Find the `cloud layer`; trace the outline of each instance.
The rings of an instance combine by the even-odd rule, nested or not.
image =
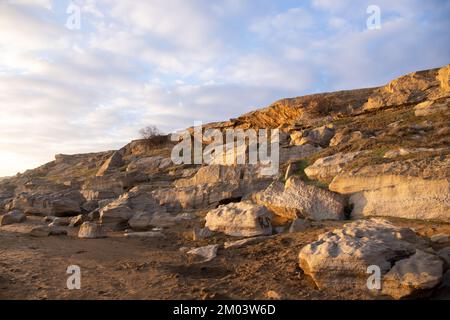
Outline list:
[[[72,31],[65,26],[72,12],[67,14],[70,1],[32,0],[7,0],[0,3],[0,176],[13,174],[49,161],[57,153],[75,153],[118,148],[137,136],[139,128],[153,123],[165,131],[191,126],[196,119],[206,122],[226,119],[265,105],[279,98],[323,91],[380,85],[394,77],[415,70],[440,66],[450,62],[450,41],[447,34],[450,29],[450,1],[389,0],[379,0],[382,25],[381,30],[367,30],[366,25],[368,1],[339,1],[317,0],[307,1],[233,0],[212,1],[202,0],[149,0],[145,1],[123,0],[79,0],[72,3],[81,9],[81,29]]]

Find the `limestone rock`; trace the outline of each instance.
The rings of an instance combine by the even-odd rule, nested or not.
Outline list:
[[[69,216],[79,214],[81,211],[80,204],[75,200],[65,197],[54,196],[48,195],[32,195],[27,193],[23,193],[16,196],[10,205],[10,209],[15,209],[23,211],[26,214],[33,214],[45,216],[45,215],[54,216]]]
[[[447,179],[425,179],[420,177],[396,175],[392,174],[376,174],[375,168],[368,168],[359,174],[344,173],[335,177],[329,187],[332,191],[350,196],[349,202],[353,205],[352,217],[356,218],[360,217],[375,216],[387,216],[410,219],[434,220],[448,222],[450,221],[449,208],[450,198],[449,191],[449,183]]]
[[[408,257],[416,253],[416,247],[419,240],[411,229],[397,227],[382,219],[372,219],[370,220],[361,220],[347,224],[342,228],[320,235],[317,241],[305,246],[299,253],[299,264],[306,274],[310,275],[320,289],[329,288],[336,290],[356,290],[367,291],[368,267],[373,265],[378,266],[384,275],[391,269],[391,263]]]
[[[97,176],[103,176],[106,174],[110,173],[114,170],[119,168],[124,165],[123,161],[122,156],[119,152],[115,151],[111,156],[112,157],[108,158],[98,171],[96,175]]]
[[[206,222],[205,226],[213,231],[222,232],[228,235],[240,237],[249,237],[261,235],[270,235],[272,231],[271,221],[272,215],[264,206],[253,204],[249,202],[241,202],[239,203],[231,203],[209,211],[205,218]]]
[[[326,181],[332,179],[344,169],[345,165],[354,160],[358,156],[363,152],[351,152],[349,153],[338,153],[331,156],[326,157],[317,159],[313,164],[307,167],[304,171],[308,178],[315,180],[319,180]]]
[[[219,247],[219,245],[209,245],[207,246],[201,247],[193,249],[187,252],[187,254],[195,255],[200,257],[202,258],[202,262],[207,262],[213,260],[217,255],[217,251]]]
[[[102,238],[106,237],[101,225],[96,223],[90,222],[84,222],[81,226],[78,233],[78,237],[81,238],[91,239]]]
[[[15,210],[0,216],[0,226],[3,226],[17,223],[21,223],[25,221],[26,220],[26,216],[22,212],[18,210]]]
[[[64,229],[60,227],[52,226],[39,226],[32,228],[29,233],[31,236],[36,237],[45,237],[52,236],[67,235],[67,230]]]
[[[133,217],[134,213],[129,207],[120,202],[113,202],[100,210],[100,223],[105,226],[112,229],[117,230],[124,228],[129,219]]]
[[[428,99],[433,100],[447,95],[445,81],[446,72],[438,69],[433,69],[431,70],[419,71],[408,74],[392,81],[387,85],[374,91],[374,92],[369,98],[367,102],[363,107],[363,110],[376,110],[382,108],[398,106],[423,102]]]
[[[184,213],[176,215],[171,214],[166,212],[155,212],[152,217],[150,224],[155,227],[159,227],[162,228],[172,226],[182,222],[192,220],[196,218],[196,216],[192,214],[188,213]]]
[[[148,212],[138,212],[133,215],[133,216],[128,222],[129,226],[134,230],[146,230],[151,227],[151,223],[153,216],[154,215]]]
[[[344,211],[345,201],[341,196],[315,186],[306,184],[298,177],[293,177],[289,178],[285,185],[279,181],[275,182],[265,190],[254,195],[255,202],[265,206],[278,215],[290,219],[294,219],[298,217],[303,217],[315,220],[340,220],[344,218]]]
[[[382,293],[391,296],[396,299],[399,299],[420,293],[425,290],[431,289],[435,287],[442,281],[443,271],[443,262],[436,256],[432,254],[424,252],[420,250],[416,250],[415,254],[408,258],[396,262],[390,271],[384,275],[382,285]]]

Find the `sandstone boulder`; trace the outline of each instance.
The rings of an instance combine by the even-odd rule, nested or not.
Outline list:
[[[255,194],[253,197],[255,202],[265,206],[278,215],[290,219],[295,219],[298,217],[303,217],[315,220],[339,220],[344,219],[344,210],[345,202],[343,198],[339,195],[317,187],[313,185],[309,185],[304,182],[297,176],[292,176],[284,185],[282,182],[276,181],[265,190]]]
[[[89,216],[85,214],[83,215],[79,215],[70,219],[69,226],[71,227],[75,227],[79,226],[83,223],[89,220]]]
[[[151,222],[153,217],[153,213],[145,212],[138,212],[133,215],[133,216],[128,222],[129,226],[134,230],[146,230],[151,227]]]
[[[261,235],[270,235],[272,232],[271,220],[272,216],[270,212],[263,206],[253,204],[249,202],[242,202],[238,203],[231,203],[227,205],[220,206],[219,208],[209,211],[205,218],[206,222],[205,226],[211,230],[214,231],[222,232],[228,235],[240,237],[249,237]]]

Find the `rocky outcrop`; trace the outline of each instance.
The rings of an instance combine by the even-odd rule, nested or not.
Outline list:
[[[100,168],[97,173],[96,176],[103,176],[106,174],[114,172],[117,169],[124,165],[123,161],[122,156],[119,152],[115,151],[105,162]]]
[[[264,206],[253,204],[249,202],[241,202],[220,206],[219,208],[209,211],[205,218],[206,222],[205,226],[212,231],[222,232],[228,235],[240,237],[249,237],[261,235],[270,235],[272,231],[271,221],[272,215]]]
[[[378,110],[378,109],[404,105],[411,104],[416,104],[428,100],[434,100],[448,96],[448,78],[448,66],[440,69],[436,69],[414,72],[393,80],[387,85],[375,91],[364,105],[362,110]]]
[[[258,204],[264,205],[277,215],[290,219],[295,219],[298,217],[304,217],[316,220],[339,220],[344,219],[344,211],[345,201],[341,196],[317,187],[313,185],[308,185],[297,176],[293,176],[284,184],[281,182],[277,181],[272,184],[265,190],[255,194],[253,197],[254,201]]]
[[[371,167],[354,174],[348,173],[336,176],[329,187],[332,191],[350,196],[349,201],[353,207],[351,215],[354,218],[358,218],[370,216],[383,216],[413,219],[434,220],[448,222],[450,221],[450,207],[449,182],[447,178],[426,179],[421,177],[407,176],[391,174],[376,174],[377,168]]]
[[[318,240],[304,247],[299,254],[299,264],[306,274],[310,275],[320,289],[333,288],[333,290],[356,290],[372,293],[376,295],[388,294],[396,298],[419,293],[424,290],[430,289],[438,284],[442,276],[442,265],[436,259],[434,255],[422,253],[419,249],[424,245],[411,229],[397,227],[384,220],[378,219],[362,220],[345,225],[342,229],[338,229],[320,235]],[[372,266],[379,268],[382,278],[381,287],[367,287],[370,274],[367,269]]]

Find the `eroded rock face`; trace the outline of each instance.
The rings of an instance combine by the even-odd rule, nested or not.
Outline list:
[[[395,175],[391,174],[369,175],[362,174],[358,175],[343,174],[335,177],[329,187],[333,191],[343,194],[350,195],[349,201],[353,206],[352,217],[357,218],[371,216],[385,216],[411,219],[434,220],[448,222],[450,221],[450,207],[449,183],[447,179],[424,179],[419,177]]]
[[[253,204],[249,202],[241,202],[220,206],[219,208],[209,211],[205,218],[206,222],[205,226],[211,230],[214,231],[222,232],[228,235],[240,237],[249,237],[261,235],[270,235],[272,231],[271,221],[272,215],[264,206]]]
[[[254,201],[259,204],[264,205],[277,215],[290,219],[295,219],[298,217],[306,217],[315,220],[339,220],[344,219],[344,211],[345,201],[341,196],[317,187],[313,185],[309,185],[302,181],[299,177],[293,176],[284,184],[278,181],[269,186],[266,190],[256,193],[253,197]]]
[[[306,274],[310,275],[320,289],[332,288],[336,290],[357,290],[379,294],[388,294],[396,298],[403,297],[427,289],[431,288],[439,283],[439,279],[442,275],[442,264],[438,263],[434,256],[423,253],[418,249],[422,246],[421,241],[411,229],[397,227],[382,219],[373,219],[369,220],[362,220],[347,224],[342,228],[320,235],[317,241],[306,246],[299,252],[299,264]],[[368,289],[367,283],[369,275],[367,271],[369,266],[377,266],[386,280],[384,292],[376,289]],[[412,279],[414,284],[408,282]],[[380,285],[384,286],[384,280]],[[438,275],[440,269],[441,275]]]
[[[153,214],[148,212],[138,212],[133,215],[133,216],[128,222],[129,226],[134,230],[146,230],[150,228],[151,227],[151,223],[153,216]]]

